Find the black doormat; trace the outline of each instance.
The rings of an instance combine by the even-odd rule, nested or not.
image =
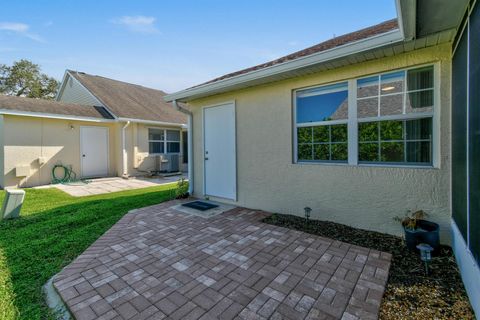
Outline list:
[[[205,211],[214,208],[218,207],[218,205],[213,204],[202,201],[192,201],[194,202],[185,203],[181,205],[187,207],[202,211]]]

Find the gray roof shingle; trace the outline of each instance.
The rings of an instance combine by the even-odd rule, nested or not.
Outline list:
[[[68,70],[69,73],[85,87],[115,115],[120,118],[126,118],[165,122],[172,123],[184,124],[188,121],[186,115],[181,112],[174,109],[169,103],[165,102],[163,98],[166,94],[165,92],[140,86],[99,76],[86,74],[86,73]]]
[[[224,75],[222,76],[192,87],[193,88],[212,83],[262,69],[290,61],[334,48],[354,42],[369,38],[378,35],[398,29],[398,24],[397,19],[392,19],[357,31],[342,35],[307,48],[282,57],[274,60],[251,67]]]
[[[65,116],[69,116],[104,119],[113,119],[112,115],[102,107],[98,106],[91,106],[54,101],[50,100],[29,98],[12,96],[0,95],[0,110],[22,111],[26,112],[39,113],[39,117],[42,114],[51,114]]]

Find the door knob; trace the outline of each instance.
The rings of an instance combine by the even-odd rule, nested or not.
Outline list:
[[[205,157],[205,160],[209,160],[209,158],[207,157]]]
[[[85,154],[83,154],[82,157],[85,157]]]

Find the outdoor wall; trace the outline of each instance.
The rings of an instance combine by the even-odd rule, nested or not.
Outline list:
[[[116,135],[113,124],[62,120],[41,118],[4,115],[4,182],[6,187],[28,187],[52,183],[51,170],[55,164],[71,165],[74,172],[80,177],[81,172],[80,165],[80,126],[98,126],[109,127],[109,175],[115,175],[116,171],[115,143]],[[16,165],[30,165],[30,176],[17,179],[15,169]],[[46,157],[46,163],[40,166],[38,160],[40,156]]]
[[[126,142],[128,170],[129,175],[134,176],[144,175],[153,170],[155,170],[155,155],[150,155],[149,152],[148,129],[151,128],[182,130],[178,127],[170,126],[160,126],[138,123],[131,123],[127,128],[125,134],[126,138]],[[182,143],[182,135],[180,135],[181,140],[180,143],[180,153],[179,157],[180,165],[179,167],[181,171],[186,171],[186,165],[183,164]],[[133,164],[136,156],[137,165]],[[135,146],[137,150],[134,150]]]
[[[236,204],[250,208],[303,216],[303,207],[312,207],[312,218],[333,221],[361,228],[400,235],[404,232],[398,222],[393,221],[394,216],[405,214],[407,209],[423,209],[431,214],[430,219],[441,225],[441,240],[445,243],[450,243],[450,97],[451,49],[449,44],[425,49],[306,76],[241,90],[190,102],[194,115],[194,195],[203,197],[203,133],[202,107],[234,100],[236,104],[237,140],[237,180],[238,200]],[[440,124],[440,158],[438,168],[418,168],[316,164],[293,164],[292,101],[292,89],[349,79],[390,70],[440,61],[440,102],[437,114]]]
[[[4,116],[0,114],[0,189],[3,189],[5,185],[4,184]]]

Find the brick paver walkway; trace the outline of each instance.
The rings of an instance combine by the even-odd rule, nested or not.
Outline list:
[[[209,219],[189,215],[170,209],[178,202],[170,202],[137,210],[125,216],[72,263],[55,277],[54,286],[76,319],[358,319],[376,319],[387,277],[391,258],[390,254],[292,230],[265,224],[260,222],[268,213],[239,208]]]

